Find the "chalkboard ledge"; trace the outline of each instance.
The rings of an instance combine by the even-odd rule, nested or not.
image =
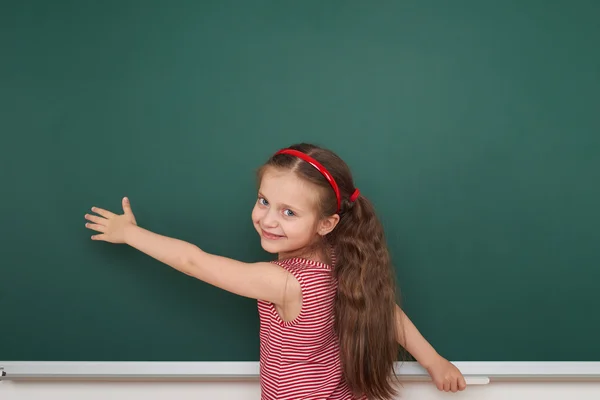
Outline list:
[[[259,376],[259,362],[83,362],[23,361],[0,361],[0,380],[30,381],[45,380],[94,380],[113,381],[117,380],[136,381],[228,381],[257,380]],[[574,381],[587,380],[600,381],[600,362],[461,362],[453,362],[461,371],[469,384],[485,384],[491,381],[514,380],[527,380]],[[429,380],[429,375],[418,363],[412,362],[398,363],[396,370],[402,381]]]

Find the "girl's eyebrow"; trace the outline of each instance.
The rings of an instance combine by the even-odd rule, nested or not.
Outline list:
[[[302,213],[303,212],[300,208],[285,204],[282,204],[282,207],[293,210],[294,211],[298,211]]]

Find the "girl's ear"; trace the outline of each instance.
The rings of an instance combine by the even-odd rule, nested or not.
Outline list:
[[[340,218],[338,214],[334,214],[334,215],[324,218],[319,222],[318,230],[317,231],[319,235],[324,236],[331,232],[337,225],[340,219]]]

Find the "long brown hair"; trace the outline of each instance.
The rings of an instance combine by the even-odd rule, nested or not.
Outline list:
[[[343,160],[330,150],[306,143],[288,147],[309,155],[323,165],[334,178],[339,188],[341,199],[340,219],[336,227],[325,239],[333,246],[337,258],[334,271],[338,284],[335,309],[335,326],[339,339],[341,361],[345,378],[355,394],[378,399],[392,399],[396,393],[393,383],[394,363],[398,357],[398,342],[399,334],[395,319],[395,305],[397,301],[394,275],[382,225],[370,201],[362,193],[353,203],[348,199],[355,189],[353,178],[349,168]],[[259,170],[259,178],[266,167],[291,170],[301,178],[319,187],[321,192],[319,207],[322,218],[337,213],[337,200],[331,185],[317,169],[299,158],[284,154],[276,154]]]

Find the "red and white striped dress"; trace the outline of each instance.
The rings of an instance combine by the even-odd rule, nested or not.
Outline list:
[[[259,300],[258,305],[260,320],[260,379],[262,400],[311,399],[349,400],[354,398],[342,374],[338,340],[334,330],[334,305],[337,285],[330,265],[301,258],[292,258],[274,262],[291,273],[300,283],[302,294],[302,306],[300,314],[295,320],[287,322],[281,319],[273,303]]]

